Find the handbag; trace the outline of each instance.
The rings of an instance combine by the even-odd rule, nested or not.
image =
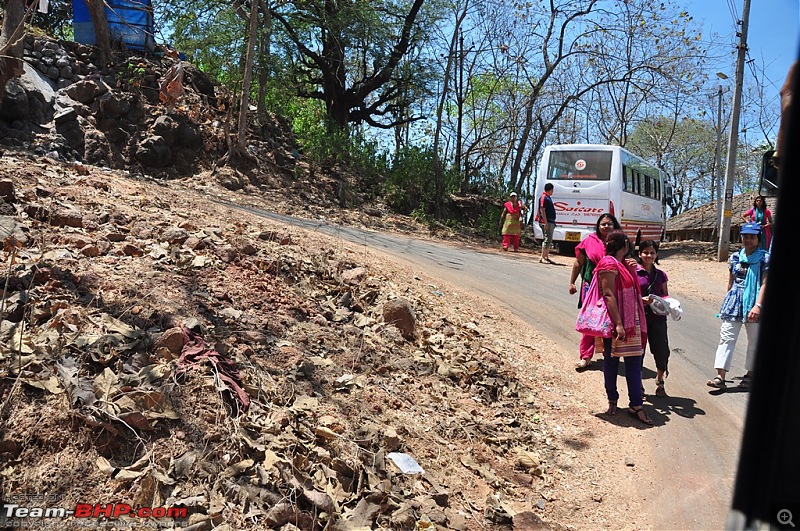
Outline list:
[[[606,308],[605,300],[600,295],[599,288],[596,275],[594,275],[587,292],[587,298],[578,316],[576,324],[576,330],[583,334],[591,336],[609,338],[613,335],[615,328]]]

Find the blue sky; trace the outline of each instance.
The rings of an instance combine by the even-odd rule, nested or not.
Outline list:
[[[748,36],[748,59],[753,59],[754,63],[746,69],[746,75],[752,75],[753,71],[766,76],[766,88],[773,86],[776,94],[784,80],[789,67],[798,54],[800,22],[800,0],[751,0]],[[729,49],[730,65],[725,72],[725,59],[717,67],[733,79],[735,71],[735,52],[734,43],[738,42],[735,31],[734,22],[742,16],[743,0],[683,0],[686,9],[703,30],[703,41],[707,42],[713,32],[732,45]],[[766,67],[761,74],[762,64]]]

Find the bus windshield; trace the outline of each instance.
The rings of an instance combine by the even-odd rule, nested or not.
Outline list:
[[[576,180],[609,181],[611,176],[612,151],[589,151],[578,150],[574,151],[551,151],[547,180]]]

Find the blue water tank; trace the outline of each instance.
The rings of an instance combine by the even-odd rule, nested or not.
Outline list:
[[[109,24],[112,39],[122,40],[128,48],[140,50],[152,51],[155,47],[153,13],[151,0],[136,1],[128,0],[113,0],[106,3],[105,11]],[[96,45],[96,39],[89,11],[84,0],[73,0],[73,21],[74,37],[76,42],[88,45]]]

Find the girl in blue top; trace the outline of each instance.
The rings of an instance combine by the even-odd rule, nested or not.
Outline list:
[[[725,375],[730,369],[733,351],[743,324],[748,337],[748,345],[745,363],[746,373],[739,384],[741,388],[749,389],[752,370],[754,363],[759,321],[768,266],[769,254],[759,248],[762,227],[757,223],[746,223],[740,230],[743,247],[739,252],[732,255],[729,261],[729,276],[728,291],[722,303],[719,316],[722,320],[719,345],[716,352],[715,365],[717,376],[707,382],[708,386],[721,389],[726,387]]]

